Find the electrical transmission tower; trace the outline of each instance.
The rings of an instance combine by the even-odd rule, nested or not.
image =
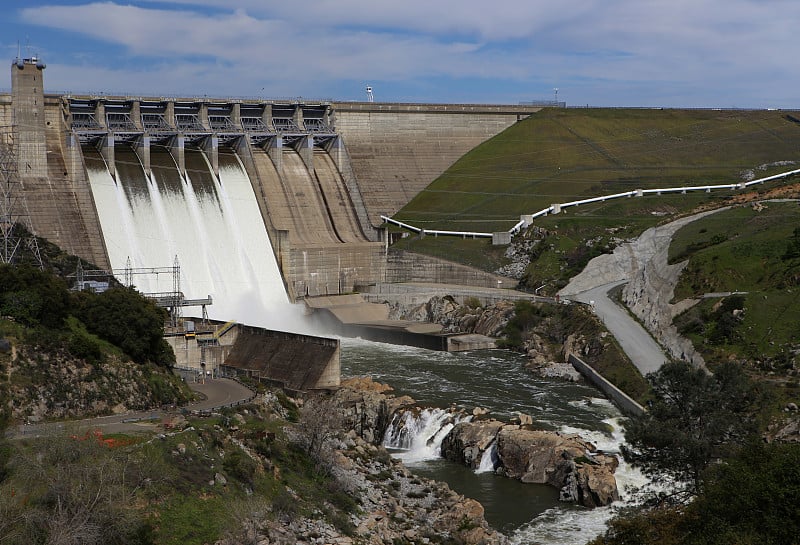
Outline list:
[[[39,268],[43,269],[43,265],[37,241],[33,233],[32,227],[23,188],[18,175],[18,166],[14,150],[14,139],[12,130],[0,127],[0,263],[9,264],[19,258],[19,251],[22,246],[27,247]],[[24,227],[28,234],[20,233],[20,227]]]

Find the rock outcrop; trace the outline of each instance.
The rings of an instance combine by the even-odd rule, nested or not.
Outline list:
[[[618,464],[616,457],[598,453],[592,444],[574,435],[566,436],[559,433],[514,426],[505,426],[499,432],[497,438],[497,452],[505,475],[527,483],[548,484],[560,489],[562,501],[573,501],[588,507],[604,506],[620,498],[613,474]]]
[[[334,396],[336,404],[342,411],[345,427],[355,432],[359,437],[372,444],[380,444],[393,415],[401,407],[412,405],[416,402],[408,396],[396,397],[390,394],[392,388],[386,385],[375,382],[369,377],[361,377],[343,380],[340,388]]]
[[[190,393],[181,384],[179,379],[167,370],[110,357],[103,363],[91,364],[64,353],[40,351],[30,346],[12,346],[9,370],[9,398],[12,410],[11,419],[35,422],[52,418],[77,418],[122,413],[133,410],[147,410],[165,405],[183,404],[188,401]]]
[[[496,441],[499,466],[496,471],[506,476],[527,483],[547,484],[559,489],[561,501],[573,502],[589,507],[603,506],[620,499],[614,473],[619,463],[615,456],[599,453],[594,445],[574,435],[565,435],[555,432],[531,429],[527,426],[505,424],[495,420],[474,422],[465,422],[457,424],[442,443],[442,456],[449,460],[477,468],[492,442]]]
[[[492,419],[459,422],[458,412],[448,413],[448,418],[456,423],[442,440],[440,453],[445,459],[477,469],[493,442],[497,442],[498,473],[528,483],[550,484],[560,490],[562,500],[590,507],[603,506],[619,499],[614,472],[618,464],[617,457],[598,453],[595,446],[575,435],[564,435],[554,432],[531,429],[531,416],[519,415],[517,424],[508,424]],[[405,412],[422,412],[408,396],[396,398],[390,394],[391,388],[373,381],[369,378],[343,380],[341,389],[334,396],[335,404],[342,409],[346,428],[352,430],[353,435],[374,445],[380,443],[393,416]],[[395,418],[399,427],[394,433],[402,435],[403,418]],[[474,412],[481,416],[483,411],[476,408]]]
[[[480,465],[481,460],[496,437],[499,431],[505,424],[495,420],[488,420],[475,422],[464,422],[457,424],[444,439],[441,446],[441,455],[446,459],[477,469]]]
[[[476,305],[460,304],[451,296],[434,296],[424,303],[410,308],[394,303],[390,308],[390,318],[435,323],[443,325],[443,331],[451,333],[472,333],[494,337],[501,336],[504,328],[513,314],[514,304],[509,301],[502,301],[486,307]]]
[[[272,516],[257,512],[240,521],[240,530],[231,532],[231,537],[217,541],[215,545],[236,545],[248,543],[292,545],[296,544],[381,545],[388,543],[458,543],[466,545],[507,545],[508,541],[504,535],[490,528],[479,502],[456,493],[446,484],[415,475],[383,448],[365,440],[353,429],[333,440],[328,471],[336,486],[355,499],[358,508],[333,518],[335,506],[322,503],[319,509],[304,511],[287,509],[283,512],[273,504],[268,510]],[[283,479],[278,460],[268,458],[266,450],[248,446],[253,436],[237,431],[242,441],[230,436],[216,440],[235,442],[257,466],[257,472],[272,473],[278,487],[284,487],[284,494],[300,502],[301,498]],[[363,394],[368,401],[362,405],[359,414],[369,413],[372,400],[383,396],[391,399],[385,387],[368,379],[356,379],[349,383],[342,401],[352,400],[354,394]],[[270,415],[279,413],[281,409],[277,399],[270,399],[262,414]],[[221,472],[214,475],[214,484],[220,484],[227,478]],[[239,422],[235,414],[230,421]],[[232,480],[229,474],[227,480],[229,487]]]

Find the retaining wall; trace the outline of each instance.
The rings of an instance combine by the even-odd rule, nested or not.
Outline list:
[[[625,414],[631,416],[640,416],[644,414],[645,410],[641,405],[619,389],[586,363],[573,354],[570,354],[568,360],[573,366],[586,380],[599,389]]]
[[[270,330],[248,326],[237,325],[238,335],[224,362],[224,369],[249,375],[254,379],[276,383],[290,390],[303,391],[318,389],[335,388],[340,385],[340,351],[338,339],[312,336]]]
[[[390,283],[409,282],[421,282],[453,284],[489,288],[514,288],[518,284],[517,280],[493,274],[461,264],[421,254],[400,250],[396,250],[389,248],[386,265],[386,282]]]

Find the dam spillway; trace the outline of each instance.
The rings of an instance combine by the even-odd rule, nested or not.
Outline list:
[[[518,106],[368,104],[297,100],[182,98],[45,94],[41,68],[32,58],[12,66],[12,94],[0,94],[0,125],[13,128],[19,173],[34,232],[102,268],[118,267],[130,254],[134,267],[169,267],[177,254],[185,274],[198,275],[196,290],[185,294],[188,298],[214,297],[214,307],[220,309],[221,297],[234,300],[248,296],[214,293],[234,285],[247,286],[263,281],[265,266],[253,253],[264,253],[276,262],[280,280],[266,283],[293,301],[301,297],[347,293],[387,280],[387,264],[380,215],[394,213],[447,167],[473,147],[538,109]],[[267,236],[253,248],[235,249],[252,235],[242,218],[249,214],[259,217]],[[232,187],[247,187],[248,213],[240,215]],[[218,243],[233,247],[233,255],[215,263]],[[237,276],[222,274],[239,261]],[[188,289],[194,279],[183,280]]]
[[[230,320],[281,330],[285,329],[300,330],[301,314],[289,304],[278,267],[249,180],[235,153],[219,154],[219,177],[214,176],[207,158],[199,149],[186,153],[186,176],[182,176],[170,154],[164,150],[151,154],[152,173],[148,177],[133,150],[120,147],[115,150],[117,177],[112,176],[104,159],[93,147],[84,148],[85,161],[112,267],[117,269],[169,264],[178,256],[181,273],[181,288],[188,297],[197,298],[213,294],[214,304],[207,310],[211,318]],[[164,293],[172,290],[170,275],[148,275],[135,278],[137,288],[146,293]]]

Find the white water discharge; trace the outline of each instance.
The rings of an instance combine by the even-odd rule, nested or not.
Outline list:
[[[436,408],[428,408],[417,413],[413,411],[406,411],[395,415],[385,434],[383,446],[392,450],[394,456],[407,463],[412,463],[441,458],[441,445],[443,440],[457,423],[470,420],[472,416],[467,416]]]
[[[116,269],[124,268],[129,259],[133,268],[166,268],[172,266],[177,255],[180,266],[180,289],[188,299],[214,298],[207,314],[212,318],[287,331],[301,332],[306,329],[301,308],[289,303],[278,267],[249,178],[236,155],[221,153],[219,157],[219,178],[213,175],[209,162],[201,151],[186,151],[187,177],[182,177],[168,152],[154,150],[151,156],[152,176],[148,178],[134,152],[118,147],[116,153],[118,175],[115,181],[100,154],[90,149],[84,150],[88,174],[112,267]],[[133,280],[141,292],[171,292],[173,288],[172,274],[138,275]],[[200,308],[184,310],[187,314],[200,315]]]
[[[616,455],[620,462],[615,474],[621,500],[609,506],[592,509],[579,509],[569,506],[560,506],[549,509],[527,524],[522,526],[510,536],[512,543],[516,545],[544,544],[551,545],[566,545],[583,544],[603,533],[607,528],[606,524],[619,509],[632,505],[632,492],[650,484],[649,479],[638,470],[626,463],[621,454],[620,447],[624,442],[624,429],[622,425],[623,418],[610,418],[602,421],[610,426],[611,434],[567,426],[562,426],[560,432],[567,434],[577,434],[596,445],[599,451]],[[592,401],[610,404],[606,399]]]
[[[479,466],[475,471],[475,473],[480,473],[493,472],[499,463],[499,459],[497,451],[497,442],[495,439],[484,452],[483,452]]]

